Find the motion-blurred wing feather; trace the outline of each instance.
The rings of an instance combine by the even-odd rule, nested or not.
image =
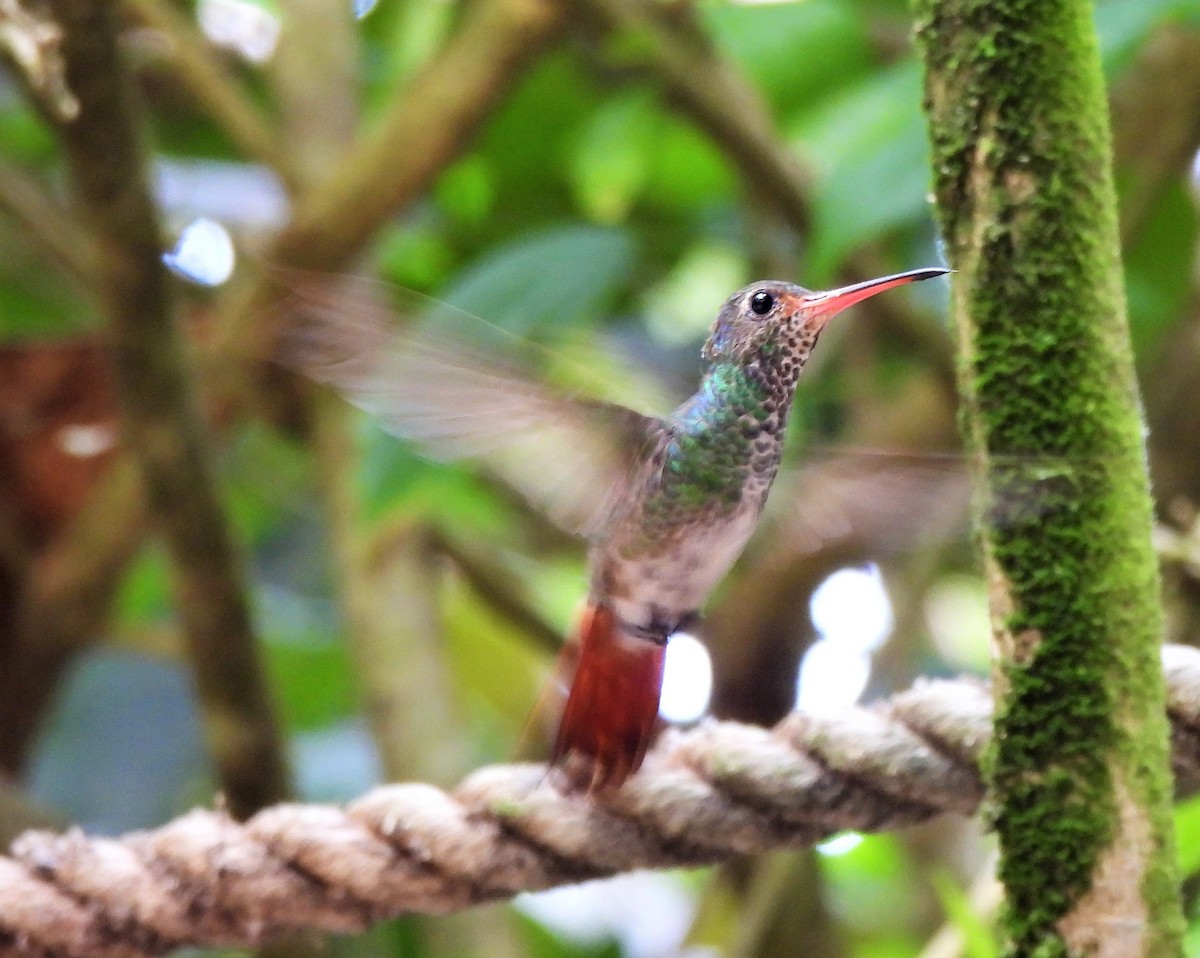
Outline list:
[[[437,304],[419,319],[405,315],[405,322],[385,303],[379,286],[351,277],[296,284],[286,306],[286,321],[280,348],[280,362],[333,387],[395,434],[418,444],[429,457],[445,460],[475,457],[568,531],[591,535],[601,530],[649,457],[645,454],[665,433],[662,421],[613,403],[570,396],[540,382],[512,359],[510,343],[484,343],[478,329],[453,328],[463,314]]]

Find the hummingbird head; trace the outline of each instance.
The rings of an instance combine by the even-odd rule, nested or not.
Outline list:
[[[893,287],[946,274],[951,270],[940,268],[922,268],[825,291],[811,291],[797,285],[781,281],[762,281],[751,284],[731,296],[721,308],[702,354],[710,362],[720,360],[743,362],[781,350],[797,355],[801,362],[806,358],[821,331],[832,317],[852,305]]]

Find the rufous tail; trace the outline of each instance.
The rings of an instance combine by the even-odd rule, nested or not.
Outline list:
[[[622,635],[613,611],[601,603],[588,603],[581,618],[578,633],[578,664],[556,737],[551,761],[564,761],[568,775],[574,785],[595,791],[618,787],[640,767],[654,731],[662,682],[665,645]]]

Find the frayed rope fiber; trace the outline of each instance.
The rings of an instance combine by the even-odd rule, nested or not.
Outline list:
[[[635,869],[706,865],[746,853],[810,845],[839,830],[881,831],[906,826],[945,812],[973,814],[984,796],[976,763],[989,738],[992,703],[985,683],[961,679],[927,681],[872,707],[819,716],[795,713],[770,730],[717,721],[663,736],[638,774],[619,790],[596,798],[562,793],[543,765],[503,765],[479,769],[450,794],[423,783],[377,787],[345,807],[279,804],[240,824],[219,811],[196,810],[159,828],[112,839],[28,831],[0,861],[0,957],[145,958],[184,945],[251,947],[302,931],[352,932],[405,912],[442,913],[516,894]],[[1164,652],[1176,774],[1183,788],[1200,782],[1200,651],[1170,646]]]

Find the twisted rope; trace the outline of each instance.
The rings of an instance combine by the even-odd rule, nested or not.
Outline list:
[[[440,913],[517,894],[634,869],[711,864],[739,854],[810,845],[841,829],[876,831],[907,826],[943,812],[972,814],[984,797],[976,763],[990,736],[991,699],[984,683],[961,680],[925,681],[879,705],[822,716],[792,714],[772,730],[715,722],[664,736],[639,773],[617,792],[595,799],[561,793],[541,765],[492,766],[474,773],[450,794],[423,783],[377,787],[346,807],[277,805],[240,824],[219,811],[196,810],[157,829],[113,839],[89,838],[80,833],[28,832],[14,843],[11,858],[0,857],[0,957],[146,958],[182,945],[250,947],[305,928],[348,933],[403,912]],[[1164,653],[1176,772],[1190,786],[1200,779],[1200,651],[1170,646]]]

